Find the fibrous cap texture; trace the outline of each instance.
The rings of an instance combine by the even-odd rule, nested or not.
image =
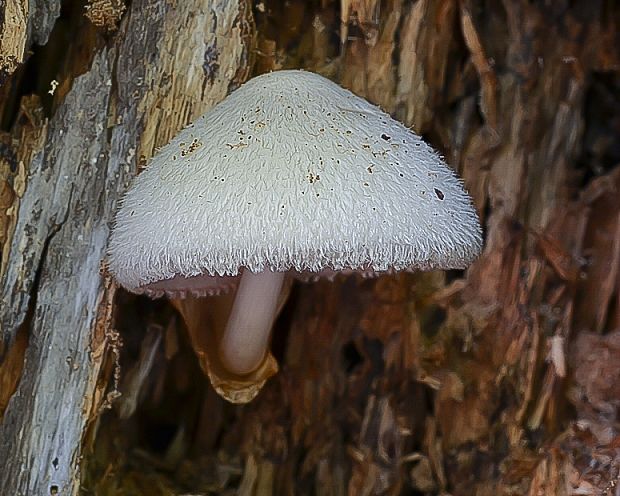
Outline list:
[[[109,247],[109,268],[120,284],[133,291],[157,281],[201,275],[237,275],[240,269],[309,271],[359,269],[379,271],[408,269],[465,268],[478,254],[481,247],[481,231],[475,210],[459,179],[427,143],[380,109],[320,75],[302,71],[279,71],[253,78],[181,132],[157,153],[128,191],[118,212]]]

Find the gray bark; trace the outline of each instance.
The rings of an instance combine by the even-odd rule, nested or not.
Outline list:
[[[47,42],[56,20],[60,16],[61,0],[29,0],[29,4],[28,35],[29,45],[35,44],[43,45]]]
[[[114,291],[99,272],[116,203],[140,163],[189,121],[221,99],[246,76],[249,38],[246,29],[249,15],[237,1],[196,0],[174,7],[164,0],[134,1],[113,44],[96,55],[90,71],[74,80],[72,88],[48,124],[43,146],[26,166],[25,191],[15,204],[16,220],[9,241],[9,255],[0,280],[0,330],[7,352],[21,326],[28,326],[29,339],[21,380],[9,403],[0,428],[0,493],[14,495],[75,494],[79,491],[81,444],[85,431],[97,415],[103,396],[95,387],[106,354],[108,323],[100,321]]]
[[[104,52],[97,57],[90,72],[75,81],[74,87],[52,121],[45,149],[31,165],[28,188],[20,206],[19,220],[13,243],[15,257],[11,258],[12,267],[23,270],[9,270],[5,284],[13,285],[15,298],[9,293],[9,302],[16,301],[22,319],[32,290],[36,301],[22,381],[10,404],[0,430],[0,459],[5,461],[0,474],[0,486],[6,494],[68,494],[77,474],[77,455],[85,419],[82,414],[87,387],[92,385],[98,371],[90,356],[91,331],[103,287],[98,272],[107,242],[108,222],[118,191],[119,164],[107,160],[108,148],[105,134],[109,96],[108,86],[113,52]],[[12,305],[3,306],[4,317],[10,312]]]

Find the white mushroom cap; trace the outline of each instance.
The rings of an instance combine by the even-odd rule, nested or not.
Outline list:
[[[295,270],[317,272],[322,270],[362,269],[378,271],[410,269],[465,268],[481,250],[481,231],[475,210],[459,179],[434,150],[417,135],[372,104],[319,75],[303,71],[289,70],[266,74],[252,79],[185,129],[159,151],[128,192],[117,215],[109,247],[109,268],[120,284],[136,292],[148,284],[177,277],[187,278],[203,274],[233,277],[244,267],[254,272]]]

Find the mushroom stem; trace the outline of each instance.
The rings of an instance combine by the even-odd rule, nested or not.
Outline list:
[[[239,375],[249,374],[259,367],[266,354],[269,343],[272,325],[275,318],[279,296],[285,276],[285,272],[274,272],[267,270],[257,274],[245,269],[242,274],[228,322],[219,346],[222,363],[229,371]]]

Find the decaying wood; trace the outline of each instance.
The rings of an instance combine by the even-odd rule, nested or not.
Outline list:
[[[21,169],[4,179],[15,191],[14,204],[2,214],[14,224],[5,240],[3,263],[1,323],[6,357],[22,341],[14,339],[26,325],[29,339],[20,383],[9,401],[0,430],[0,486],[6,494],[77,494],[80,482],[81,441],[89,422],[93,422],[100,411],[93,402],[106,401],[97,382],[105,356],[103,352],[110,334],[97,319],[109,319],[110,296],[100,272],[112,216],[118,197],[137,168],[138,157],[151,155],[155,147],[189,121],[224,96],[229,89],[243,80],[248,55],[245,23],[249,22],[236,2],[185,2],[180,9],[158,1],[133,2],[122,31],[111,48],[97,53],[88,72],[76,79],[51,120],[32,123],[30,128],[14,136]],[[28,149],[36,135],[39,148]],[[176,105],[157,107],[170,98]],[[179,31],[188,37],[180,41]],[[160,129],[156,139],[152,128]]]
[[[115,30],[120,19],[126,8],[124,0],[90,0],[88,4],[85,8],[85,16],[95,25],[104,28],[109,31]]]
[[[245,2],[144,0],[131,2],[114,36],[92,45],[92,61],[83,76],[68,82],[49,121],[38,109],[36,97],[25,97],[13,125],[0,136],[0,240],[4,239],[0,320],[6,344],[0,372],[0,408],[8,404],[0,433],[1,486],[7,494],[50,489],[87,494],[292,494],[617,495],[620,470],[619,384],[620,272],[620,155],[617,150],[620,106],[620,12],[613,2],[420,0],[261,0],[252,6]],[[114,202],[133,174],[180,128],[255,73],[300,66],[326,75],[385,108],[434,144],[464,179],[485,225],[484,255],[466,272],[403,274],[368,281],[352,277],[294,286],[274,329],[272,352],[281,369],[250,404],[239,408],[222,402],[200,369],[209,342],[190,318],[165,301],[151,301],[116,290],[97,271]],[[218,309],[204,301],[190,314],[204,316],[204,328]],[[16,476],[23,461],[29,468],[28,475]],[[52,306],[62,292],[62,311]]]
[[[60,0],[3,0],[0,4],[0,84],[24,61],[31,46],[35,43],[42,45],[46,43],[56,20],[60,14]]]
[[[0,70],[2,75],[2,79],[13,72],[19,63],[23,61],[27,35],[27,2],[11,1],[0,5]]]
[[[104,180],[109,170],[105,165],[106,150],[105,137],[99,130],[105,129],[109,92],[99,90],[108,82],[112,53],[103,52],[97,59],[90,73],[76,80],[72,91],[49,125],[45,146],[29,165],[28,185],[22,198],[3,290],[3,301],[19,301],[14,297],[18,281],[33,284],[26,291],[36,293],[22,379],[6,410],[0,432],[3,443],[0,454],[3,464],[0,487],[14,494],[51,494],[55,491],[69,492],[76,478],[81,433],[86,419],[81,414],[86,396],[98,373],[98,364],[91,361],[89,355],[90,331],[102,291],[101,282],[97,275],[106,244],[108,230],[106,221],[113,207],[117,185]],[[20,317],[17,306],[3,305],[3,323],[12,317]],[[48,463],[31,463],[34,458]],[[63,418],[63,427],[59,428],[59,418]],[[111,169],[112,178],[119,171]],[[27,251],[28,245],[34,245],[32,251]]]

